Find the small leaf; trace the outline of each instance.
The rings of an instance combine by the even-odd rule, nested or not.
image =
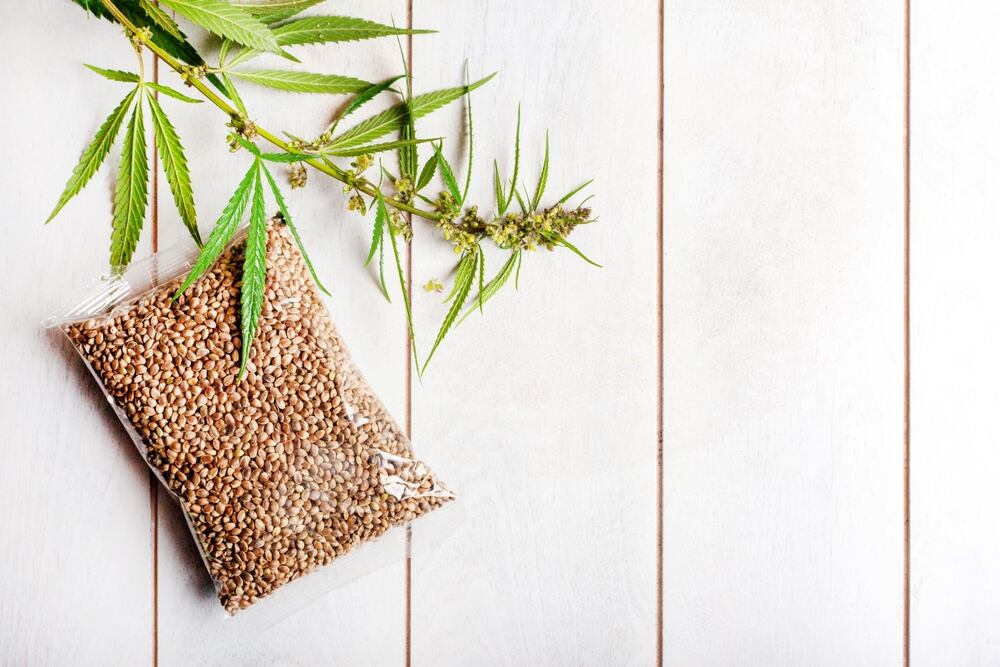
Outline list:
[[[419,371],[420,366],[415,339],[415,332],[412,311],[408,289],[394,232],[392,228],[391,221],[385,209],[385,202],[380,190],[376,190],[376,206],[382,210],[382,214],[389,224],[390,229],[388,235],[392,248],[407,319],[408,329],[414,361]]]
[[[498,293],[510,277],[514,270],[515,266],[519,264],[521,251],[514,250],[499,271],[485,286],[480,285],[478,299],[479,309],[482,313],[482,305]],[[466,319],[469,315],[476,311],[476,307],[474,306],[469,308],[455,326],[456,326]]]
[[[437,152],[435,152],[428,160],[420,171],[416,186],[416,191],[420,191],[428,185],[433,177],[437,167]]]
[[[512,192],[518,203],[521,209],[523,214],[528,215],[529,211],[526,204],[519,191],[513,187]]]
[[[594,179],[591,179],[580,185],[576,187],[555,203],[556,206],[561,205],[568,201],[572,197],[592,183]]]
[[[141,97],[137,102],[128,125],[123,143],[116,185],[113,210],[110,264],[116,271],[124,268],[130,261],[135,250],[144,221],[147,204],[149,170],[142,110],[143,107]]]
[[[274,35],[268,27],[255,17],[239,8],[221,0],[159,0],[165,5],[173,9],[179,14],[215,34],[256,50],[280,53],[280,48]]]
[[[504,206],[504,212],[508,208],[516,193],[517,183],[519,175],[520,149],[520,133],[521,121],[520,104],[517,111],[517,117],[515,141],[514,167],[511,182],[511,192],[506,196]],[[521,209],[527,212],[523,202],[521,202]]]
[[[242,99],[234,85],[228,76],[225,72],[220,72],[220,76],[227,95],[234,103],[239,111],[245,115],[243,116],[249,116],[249,113]]]
[[[107,79],[118,82],[138,83],[140,79],[138,75],[134,73],[117,70],[106,69],[85,63],[84,66],[90,70]]]
[[[188,103],[202,103],[203,100],[196,99],[188,96],[170,87],[153,82],[145,82],[144,86],[175,99]]]
[[[261,157],[261,150],[252,142],[233,132],[232,136],[242,147],[256,157]]]
[[[296,72],[280,70],[259,70],[255,71],[231,71],[227,74],[261,85],[276,89],[292,92],[338,94],[359,92],[370,86],[370,83],[352,77],[304,72]]]
[[[441,152],[441,145],[440,143],[435,147],[438,169],[444,182],[455,201],[459,205],[463,204],[462,195],[451,167]]]
[[[515,290],[519,290],[519,279],[521,268],[522,263],[523,253],[519,252],[517,254],[518,256],[515,277]]]
[[[173,296],[174,300],[179,298],[189,286],[204,274],[216,261],[237,228],[245,212],[250,192],[259,163],[256,159],[237,187],[217,221],[212,232],[202,248],[188,275]]]
[[[286,203],[274,178],[266,168],[262,168],[282,217],[285,225],[287,226],[300,252],[313,280],[321,291],[329,297],[330,293],[320,280],[289,213]]]
[[[137,88],[131,91],[119,104],[106,119],[97,132],[91,142],[83,152],[78,163],[74,169],[54,209],[45,222],[50,222],[59,212],[71,198],[78,194],[94,175],[107,156],[119,131],[124,118],[137,92]]]
[[[267,23],[271,24],[288,19],[306,9],[322,2],[324,0],[276,0],[278,1],[264,3],[258,2],[232,2],[231,4],[242,9],[248,13]]]
[[[564,246],[589,264],[599,268],[603,268],[601,264],[597,263],[589,258],[576,247],[561,235],[543,232],[542,236],[551,242]]]
[[[303,44],[353,41],[395,35],[409,35],[433,32],[428,30],[411,30],[383,25],[363,19],[340,16],[318,16],[294,20],[272,29],[279,45],[284,46]]]
[[[389,89],[390,86],[405,75],[400,75],[372,85],[358,93],[351,101],[342,113],[334,121],[329,128],[331,132],[342,119],[351,114],[379,94]]]
[[[260,175],[259,162],[255,171],[250,216],[250,225],[246,241],[241,288],[241,305],[240,309],[241,333],[240,366],[238,380],[242,380],[245,375],[253,341],[258,330],[266,282],[267,231],[263,191]]]
[[[450,308],[443,321],[434,344],[424,363],[421,373],[425,372],[428,365],[435,352],[461,311],[468,297],[475,275],[476,258],[467,254],[461,262],[466,263],[468,256],[473,269],[462,272],[460,267],[459,272],[456,276],[456,282],[454,299]]]
[[[147,95],[150,105],[156,143],[158,151],[174,200],[182,221],[199,247],[202,243],[198,228],[190,175],[188,165],[179,136],[154,96]]]
[[[351,157],[366,154],[372,154],[382,152],[399,148],[403,146],[415,145],[435,141],[435,137],[434,138],[418,139],[402,140],[337,149],[323,150],[323,154],[341,157]]]
[[[499,168],[496,160],[494,160],[494,192],[497,204],[497,213],[498,217],[502,217],[506,211],[504,190],[499,172]]]
[[[161,9],[156,3],[151,0],[139,0],[139,6],[153,22],[171,36],[178,40],[183,41],[185,38],[177,25],[172,18]]]
[[[484,298],[483,300],[484,286],[485,260],[485,255],[480,247],[477,253],[479,259],[478,268],[478,304],[480,312],[482,313]]]
[[[442,303],[447,303],[453,300],[457,295],[468,274],[474,275],[477,265],[477,259],[466,251],[461,257],[457,265],[454,282],[451,290]]]
[[[398,130],[407,117],[407,103],[400,103],[387,110],[369,118],[348,130],[333,140],[332,145],[338,147],[354,146],[368,143],[388,133]],[[409,102],[409,113],[413,119],[422,117],[444,106],[488,82],[494,75],[492,74],[468,86],[440,90],[415,97]]]
[[[371,244],[367,258],[363,267],[367,267],[374,257],[375,254],[382,241],[384,231],[385,215],[385,206],[376,206],[375,209],[376,210]]]
[[[532,201],[531,210],[537,210],[546,186],[549,170],[550,153],[549,150],[549,135],[547,130],[546,132],[545,151],[543,165]]]
[[[464,202],[467,198],[471,183],[473,163],[474,148],[473,137],[473,119],[472,112],[471,93],[467,92],[465,96],[467,109],[467,122],[468,154],[466,177],[461,199]],[[468,69],[466,65],[466,83],[468,83]]]

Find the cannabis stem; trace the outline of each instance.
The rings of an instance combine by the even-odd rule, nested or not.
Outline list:
[[[303,161],[315,169],[372,197],[376,196],[377,188],[366,181],[350,182],[346,174],[334,166],[314,158]],[[238,117],[240,113],[198,78],[192,76],[184,77],[186,82],[198,90],[202,95],[230,117]],[[132,43],[140,43],[154,53],[174,71],[183,76],[186,67],[149,39],[138,39]],[[442,216],[423,210],[393,198],[384,198],[385,204],[431,221],[438,222],[442,220]],[[102,4],[121,24],[130,36],[142,34],[140,30],[122,13],[112,0],[101,0]],[[255,133],[275,146],[287,152],[297,152],[288,143],[269,131],[257,125]]]

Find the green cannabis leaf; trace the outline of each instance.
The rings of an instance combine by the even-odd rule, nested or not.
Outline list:
[[[102,124],[95,136],[84,151],[54,209],[45,222],[50,222],[60,211],[72,197],[79,193],[94,175],[107,156],[119,131],[124,118],[132,102],[136,96],[136,89],[133,89],[119,104]]]
[[[258,165],[256,160],[253,165],[247,172],[237,187],[216,223],[214,229],[205,243],[187,276],[174,295],[174,299],[178,298],[199,278],[213,265],[235,232],[244,215]]]
[[[340,148],[360,145],[368,143],[400,128],[400,124],[406,120],[408,114],[414,119],[422,117],[458,99],[467,93],[480,87],[493,78],[492,74],[470,85],[442,90],[417,96],[407,103],[399,104],[360,123],[332,140],[331,146]]]
[[[310,7],[320,4],[324,0],[279,0],[272,2],[255,2],[239,1],[229,3],[269,24],[274,24],[292,17]]]
[[[421,374],[425,371],[431,359],[464,306],[470,292],[479,262],[477,256],[480,252],[466,252],[461,258],[458,265],[453,289],[447,300],[451,300],[451,306],[446,315],[438,332],[437,337],[421,369]]]
[[[260,174],[261,164],[255,160],[253,190],[250,217],[250,226],[246,242],[241,291],[241,340],[239,380],[245,376],[251,347],[258,328],[263,305],[263,300],[266,278],[266,250],[267,230],[263,191]]]
[[[111,246],[111,266],[117,271],[123,270],[133,256],[143,224],[147,206],[148,160],[146,149],[142,98],[138,97],[124,138],[116,185],[113,212]]]
[[[246,71],[233,70],[226,73],[232,76],[275,89],[291,92],[340,94],[361,92],[371,85],[369,82],[346,76],[277,70],[268,70]]]
[[[278,186],[273,177],[267,169],[262,166],[262,170],[268,182],[283,221],[288,228],[295,242],[301,253],[312,278],[320,290],[325,294],[330,295],[329,291],[323,284],[319,278],[312,262],[294,224],[283,197]],[[268,154],[262,154],[263,157]]]
[[[338,16],[319,16],[299,19],[284,24],[274,29],[273,32],[279,45],[284,46],[303,44],[354,41],[388,36],[403,35],[426,34],[434,31],[396,28],[357,18]]]
[[[252,15],[237,7],[220,0],[161,0],[162,3],[186,18],[220,37],[224,37],[242,45],[262,51],[281,53],[275,36],[267,26]]]
[[[148,93],[147,98],[149,102],[158,152],[179,214],[183,223],[197,244],[202,244],[198,226],[190,175],[187,162],[179,136],[154,95]]]

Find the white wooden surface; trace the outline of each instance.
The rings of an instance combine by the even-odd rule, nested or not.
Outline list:
[[[318,267],[335,294],[328,305],[363,370],[400,421],[411,424],[415,447],[463,496],[468,519],[436,551],[414,555],[339,589],[263,633],[222,619],[179,512],[154,485],[128,438],[68,345],[38,324],[106,265],[112,174],[105,168],[52,226],[41,226],[79,152],[124,89],[93,77],[80,62],[130,69],[134,57],[113,25],[84,17],[68,0],[3,3],[4,197],[0,347],[0,665],[648,665],[893,665],[909,660],[915,665],[988,665],[1000,662],[998,490],[996,353],[1000,145],[996,34],[1000,15],[994,3],[912,0],[911,118],[906,118],[906,2],[660,0],[536,2],[415,0],[329,2],[325,10],[441,30],[412,44],[417,92],[460,82],[465,60],[473,77],[500,69],[495,81],[475,93],[477,174],[473,199],[489,201],[489,157],[510,171],[514,113],[523,104],[524,167],[537,170],[547,126],[553,146],[552,193],[594,176],[600,223],[579,230],[573,239],[606,266],[598,271],[561,252],[526,258],[520,293],[505,293],[451,335],[422,383],[408,377],[404,322],[397,307],[377,301],[371,274],[360,267],[369,223],[346,213],[340,189],[315,177],[289,201]],[[240,173],[217,113],[166,102],[189,150],[202,226],[207,230]],[[337,101],[246,88],[246,100],[261,123],[310,135],[320,128]],[[394,42],[307,49],[305,67],[382,79],[400,70]],[[455,257],[418,224],[412,262],[415,308],[425,350],[443,310],[419,285],[445,276]],[[905,132],[910,127],[910,355],[904,347]],[[160,248],[183,238],[162,175],[156,216]],[[424,135],[460,134],[463,110],[459,105],[420,122]],[[910,369],[910,495],[904,493],[906,371]],[[152,215],[139,252],[153,250]],[[451,145],[452,164],[464,164],[464,153]],[[418,523],[413,543],[428,539]]]

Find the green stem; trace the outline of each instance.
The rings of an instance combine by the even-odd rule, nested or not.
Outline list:
[[[203,82],[195,77],[186,77],[186,81],[217,107],[231,117],[240,115],[238,111]],[[441,219],[439,215],[428,212],[393,198],[384,198],[385,203],[395,208],[435,222]],[[185,66],[150,40],[141,42],[172,69],[183,76]],[[315,169],[347,185],[348,180],[344,172],[334,166],[325,164],[317,158],[304,161]],[[138,29],[115,5],[112,0],[100,0],[106,9],[117,19],[130,35],[138,34]],[[260,126],[256,126],[257,134],[275,146],[287,152],[296,152],[283,140]],[[376,188],[368,182],[354,184],[358,190],[372,197],[376,197]]]

